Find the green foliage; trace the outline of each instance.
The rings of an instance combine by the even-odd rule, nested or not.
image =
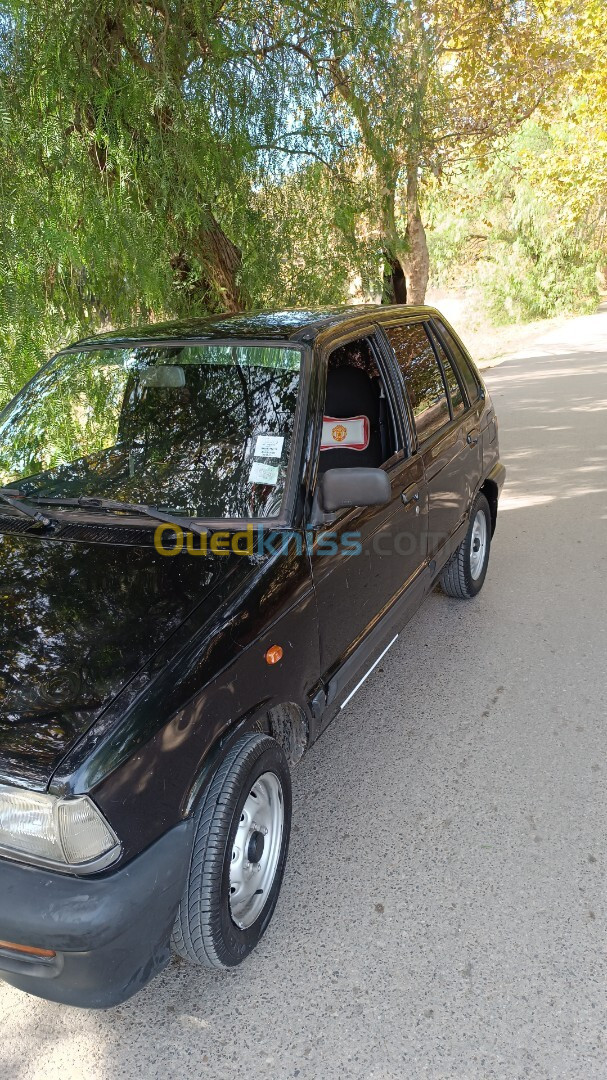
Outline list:
[[[366,194],[353,179],[341,186],[333,174],[318,162],[271,182],[266,182],[254,193],[252,202],[256,215],[255,243],[251,244],[245,262],[244,285],[261,306],[298,306],[343,303],[348,297],[354,274],[360,276],[360,290],[375,286],[381,256],[376,241],[360,235],[361,208]]]
[[[72,0],[70,4],[25,0],[4,8],[0,16],[0,97],[3,102],[0,123],[0,393],[6,397],[37,367],[46,353],[68,339],[102,326],[241,307],[240,252],[228,239],[236,218],[246,241],[252,229],[241,218],[249,204],[255,139],[272,132],[280,106],[276,87],[260,73],[254,58],[261,34],[245,4],[207,9],[197,2],[133,5],[123,0]]]
[[[580,199],[580,183],[555,183],[554,162],[564,141],[579,164],[579,147],[574,146],[577,129],[555,125],[548,127],[529,120],[515,139],[484,168],[469,166],[447,192],[435,188],[428,200],[427,208],[431,223],[429,237],[436,285],[481,284],[490,315],[497,322],[515,322],[548,317],[566,312],[581,313],[592,310],[598,299],[597,271],[604,257],[604,237],[593,196]]]
[[[419,204],[427,217],[434,280],[446,285],[482,280],[495,318],[528,318],[562,309],[585,310],[595,299],[594,271],[603,257],[607,198],[607,138],[605,134],[605,10],[601,0],[550,0],[546,6],[515,0],[379,0],[306,4],[258,0],[0,0],[0,404],[11,396],[50,353],[68,341],[107,326],[263,306],[331,303],[380,294],[385,266],[424,293],[425,239]],[[569,70],[575,95],[560,87]]]
[[[486,257],[490,265],[484,288],[490,313],[497,322],[522,321],[548,317],[566,312],[581,313],[592,311],[598,300],[597,272],[598,254],[586,229],[565,229],[551,214],[549,205],[524,183],[519,182],[505,228],[496,230]]]

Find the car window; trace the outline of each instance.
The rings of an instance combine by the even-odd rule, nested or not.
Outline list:
[[[329,356],[319,468],[321,472],[334,468],[351,467],[379,467],[395,453],[396,443],[392,414],[383,378],[379,369],[371,341],[368,337],[360,337],[335,349]]]
[[[465,411],[465,405],[463,397],[462,390],[458,376],[450,359],[442,345],[434,333],[433,340],[441,362],[447,383],[450,397],[453,417],[460,415]]]
[[[436,320],[440,333],[456,362],[457,368],[460,373],[464,383],[470,403],[474,403],[479,397],[481,393],[481,388],[477,378],[473,370],[469,360],[454,337],[445,325],[441,321]]]
[[[170,512],[199,517],[231,519],[278,516],[283,501],[300,389],[301,351],[288,345],[217,344],[104,347],[60,354],[28,384],[3,412],[0,421],[0,483],[16,483],[27,497],[59,498],[100,497],[148,505]]]
[[[428,334],[421,323],[414,323],[383,328],[397,359],[411,402],[418,438],[421,443],[451,421],[444,379]]]

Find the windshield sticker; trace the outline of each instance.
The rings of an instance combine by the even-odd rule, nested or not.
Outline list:
[[[280,458],[282,454],[284,442],[284,437],[280,436],[264,435],[258,435],[256,441],[254,455],[255,457]]]
[[[255,461],[252,465],[249,475],[249,483],[252,484],[276,485],[278,480],[279,467]]]

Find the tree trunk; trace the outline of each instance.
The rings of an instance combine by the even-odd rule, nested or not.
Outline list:
[[[200,256],[206,271],[210,293],[216,295],[219,307],[226,311],[235,312],[242,311],[244,306],[242,291],[238,279],[242,266],[242,252],[225,234],[213,214],[209,211],[209,220],[202,237]]]
[[[417,163],[408,167],[407,174],[406,204],[407,212],[407,225],[406,230],[407,252],[404,262],[407,304],[424,304],[429,274],[429,255],[425,231],[421,217],[418,193],[418,174]]]
[[[242,253],[226,235],[212,212],[208,210],[207,223],[195,241],[187,237],[183,239],[183,248],[171,258],[171,266],[175,280],[190,298],[194,310],[216,313],[226,312],[235,313],[243,310],[245,304],[242,289],[238,279],[242,264]]]
[[[395,210],[396,188],[399,170],[395,169],[383,177],[383,185],[381,217],[384,264],[382,304],[407,304],[407,286],[404,267],[406,245],[398,234]]]
[[[375,128],[373,120],[364,99],[358,96],[351,83],[347,68],[341,61],[336,55],[328,64],[336,89],[352,111],[359,125],[364,141],[377,167],[377,177],[381,185],[381,233],[384,262],[382,304],[406,304],[408,299],[408,285],[405,278],[404,261],[407,244],[399,234],[396,223],[395,202],[400,166],[391,150],[387,150],[379,130]]]
[[[382,301],[383,304],[407,304],[407,288],[404,270],[400,259],[396,256],[390,256],[388,252],[384,252],[384,267]]]

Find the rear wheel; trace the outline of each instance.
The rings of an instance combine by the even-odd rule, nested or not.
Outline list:
[[[448,595],[459,598],[471,598],[478,594],[484,582],[487,570],[491,543],[491,517],[489,505],[485,496],[479,493],[473,505],[466,535],[443,570],[440,579],[441,586]]]
[[[283,751],[275,740],[263,734],[251,734],[243,738],[229,751],[210,784],[198,814],[190,869],[174,928],[172,942],[175,951],[187,960],[213,968],[228,968],[239,964],[255,947],[269,924],[278,898],[287,856],[291,819],[291,785],[289,768]]]

